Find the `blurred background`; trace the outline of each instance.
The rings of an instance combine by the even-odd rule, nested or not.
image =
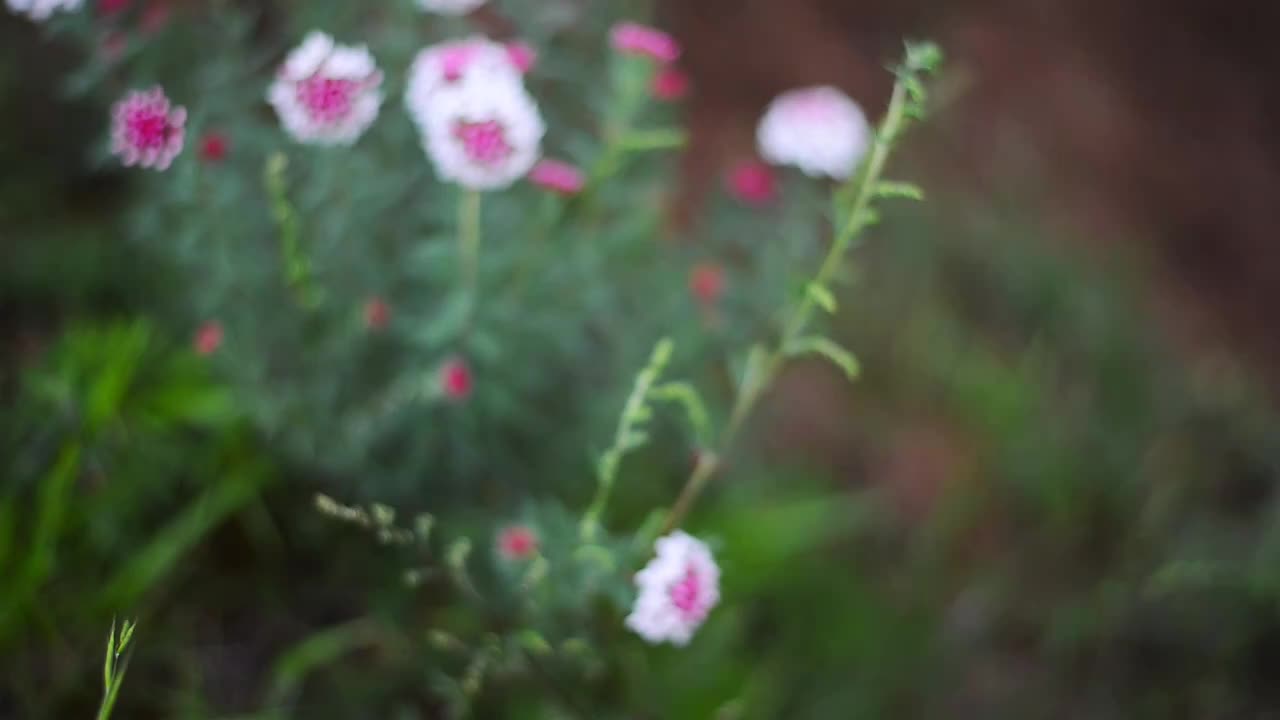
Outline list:
[[[905,144],[893,172],[926,188],[927,204],[887,208],[872,241],[861,248],[832,333],[858,353],[864,373],[853,386],[823,363],[795,363],[749,425],[749,447],[694,523],[724,544],[725,603],[688,651],[631,649],[586,692],[597,713],[565,710],[543,682],[499,679],[470,711],[478,717],[785,718],[1280,718],[1273,668],[1280,662],[1280,421],[1273,402],[1280,378],[1280,250],[1274,244],[1280,171],[1280,47],[1271,41],[1280,5],[1159,0],[955,0],[663,0],[652,17],[681,41],[692,90],[680,111],[691,140],[667,170],[679,176],[648,236],[675,286],[685,287],[690,262],[723,248],[729,297],[745,308],[758,302],[731,259],[775,244],[804,191],[787,186],[769,224],[724,207],[723,173],[754,154],[754,123],[772,96],[800,84],[835,83],[877,117],[887,101],[904,38],[933,38],[948,53],[932,116]],[[87,47],[0,12],[0,394],[4,399],[0,533],[0,718],[89,718],[99,699],[101,647],[113,615],[141,620],[119,718],[446,718],[446,707],[418,657],[385,629],[421,634],[448,613],[444,591],[405,589],[402,557],[312,511],[313,493],[396,502],[483,533],[532,494],[585,504],[590,451],[606,442],[641,351],[617,350],[598,368],[571,342],[537,357],[571,357],[549,387],[515,394],[535,421],[468,421],[469,454],[423,452],[412,472],[393,477],[398,455],[316,463],[314,445],[239,409],[247,386],[191,349],[197,326],[172,310],[191,282],[170,259],[125,240],[120,219],[149,202],[135,175],[93,159],[105,132],[111,93],[68,92],[94,62]],[[631,463],[615,505],[620,526],[675,494],[685,449],[669,441]],[[274,62],[280,38],[316,19],[299,2],[270,2],[244,32]],[[220,2],[137,0],[127,22],[199,30]],[[485,9],[470,22],[502,36],[539,10],[516,0]],[[617,347],[649,348],[660,329],[616,317]],[[595,22],[593,3],[561,0],[566,24]],[[619,262],[600,271],[624,284],[631,267]],[[544,36],[544,57],[573,42]],[[585,409],[559,407],[560,388]],[[459,489],[444,477],[482,478]]]

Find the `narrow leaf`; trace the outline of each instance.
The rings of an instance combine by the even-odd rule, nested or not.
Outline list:
[[[833,294],[825,287],[814,282],[810,282],[806,287],[806,292],[809,298],[817,305],[830,314],[834,314],[837,310],[837,303]]]
[[[925,198],[924,191],[916,185],[908,182],[882,181],[876,184],[876,192],[879,197],[888,199],[899,198],[921,201]]]
[[[851,381],[859,375],[859,363],[851,353],[830,339],[823,337],[807,337],[796,340],[786,348],[786,355],[793,357],[814,354],[824,357],[842,369]]]

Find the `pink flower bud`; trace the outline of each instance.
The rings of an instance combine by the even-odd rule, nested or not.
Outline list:
[[[543,159],[536,164],[528,176],[532,183],[542,188],[568,196],[574,195],[580,192],[585,184],[585,177],[582,171],[574,165],[559,161],[547,159]]]
[[[208,132],[201,139],[198,154],[201,160],[207,163],[219,162],[225,158],[229,150],[229,140],[225,135],[219,132]]]
[[[662,68],[654,77],[651,89],[654,97],[661,101],[670,102],[681,100],[688,95],[690,84],[689,76],[679,68],[672,66]]]
[[[390,307],[381,297],[374,297],[367,301],[364,308],[364,318],[366,327],[372,330],[382,330],[389,324],[391,313]]]
[[[679,57],[681,50],[677,41],[670,35],[655,28],[629,22],[625,22],[614,26],[611,32],[611,40],[613,48],[621,53],[646,56],[663,63],[673,62]]]
[[[756,206],[765,205],[775,200],[777,194],[776,177],[770,165],[757,161],[747,161],[735,166],[727,176],[728,191],[737,199],[749,205]]]
[[[454,358],[446,362],[441,368],[439,377],[440,387],[445,397],[451,400],[458,401],[464,400],[471,394],[473,386],[473,379],[471,371],[465,361],[459,358]]]
[[[498,539],[498,547],[502,556],[510,560],[521,560],[529,557],[538,550],[538,539],[536,535],[530,528],[523,526],[512,526],[501,530]]]
[[[223,341],[224,334],[222,326],[217,321],[210,321],[201,325],[196,334],[194,341],[194,346],[197,353],[206,356],[210,355],[219,349]]]
[[[723,268],[719,264],[709,263],[702,263],[697,265],[692,269],[689,280],[689,288],[694,297],[701,303],[705,305],[712,305],[718,302],[724,291],[726,285]]]

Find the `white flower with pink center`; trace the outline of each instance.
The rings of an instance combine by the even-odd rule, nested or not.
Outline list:
[[[419,5],[428,12],[445,15],[461,15],[469,13],[477,9],[484,4],[487,0],[419,0]]]
[[[120,157],[124,165],[166,170],[183,148],[185,134],[186,109],[172,105],[160,87],[144,91],[132,91],[113,106],[111,131],[112,153]]]
[[[336,44],[332,37],[320,32],[311,32],[301,45],[289,54],[269,89],[267,98],[274,107],[286,131],[300,142],[324,145],[351,145],[364,133],[377,117],[383,97],[381,93],[382,75],[366,47],[351,47]]]
[[[17,14],[24,15],[35,21],[43,21],[48,19],[56,12],[74,11],[80,9],[83,4],[83,0],[6,0],[6,4],[11,11]]]
[[[860,107],[840,90],[829,86],[819,86],[789,91],[777,97],[770,105],[757,129],[757,141],[761,155],[771,163],[795,166],[810,176],[826,176],[836,179],[845,179],[852,175],[870,145],[871,130]]]
[[[405,98],[406,105],[411,116],[420,128],[425,128],[433,97],[438,90],[457,87],[473,75],[492,76],[492,82],[521,82],[521,76],[532,63],[532,50],[527,46],[517,43],[502,45],[481,36],[441,43],[424,49],[417,54],[410,69]]]
[[[681,531],[676,531],[656,541],[656,556],[636,576],[639,594],[632,611],[625,621],[626,626],[651,643],[669,642],[679,646],[687,645],[695,632],[719,600],[719,570],[709,549],[704,543]]]
[[[476,190],[498,190],[506,187],[525,175],[539,159],[541,139],[545,133],[545,126],[536,104],[518,80],[503,75],[469,74],[461,82],[435,92],[421,110],[422,115],[418,119],[423,135],[424,149],[433,162],[440,178]]]

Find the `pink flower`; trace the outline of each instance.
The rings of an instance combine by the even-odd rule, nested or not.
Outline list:
[[[646,56],[663,63],[672,63],[679,57],[681,50],[677,41],[670,35],[658,29],[630,22],[625,22],[614,26],[611,32],[611,40],[613,48],[622,53]]]
[[[364,318],[366,327],[372,330],[380,330],[385,328],[389,324],[391,313],[390,306],[380,297],[373,297],[364,305]]]
[[[229,152],[229,139],[223,134],[215,131],[206,133],[201,139],[198,154],[201,160],[210,163],[222,161]]]
[[[520,73],[525,74],[529,73],[537,62],[537,53],[535,49],[528,44],[521,41],[514,41],[506,44],[505,49],[511,63]]]
[[[196,334],[194,341],[194,346],[197,353],[206,356],[211,354],[218,350],[223,341],[224,334],[222,326],[217,321],[210,321],[201,325]]]
[[[655,556],[635,577],[639,590],[632,612],[625,620],[625,625],[650,643],[669,642],[678,646],[686,646],[719,600],[720,571],[706,544],[679,530],[657,540],[655,544]]]
[[[651,91],[656,99],[668,102],[677,101],[687,96],[690,85],[690,80],[687,73],[674,66],[666,66],[655,75],[652,82]]]
[[[871,145],[873,133],[860,107],[839,89],[829,86],[816,86],[787,91],[773,100],[757,126],[757,144],[761,157],[774,164],[793,165],[812,177],[828,177],[842,181],[851,176]]]
[[[184,142],[185,109],[172,105],[160,87],[145,91],[132,91],[114,105],[112,111],[112,153],[122,158],[123,165],[166,170],[181,150]]]
[[[358,140],[377,118],[383,98],[381,91],[383,77],[372,56],[364,46],[346,46],[338,44],[329,35],[313,30],[286,58],[268,92],[267,98],[274,108],[286,132],[301,143],[334,146],[350,146]]]
[[[532,183],[542,188],[567,196],[575,195],[581,191],[585,184],[585,177],[583,172],[575,166],[564,162],[548,159],[543,159],[536,164],[530,172],[528,176]]]
[[[536,535],[530,528],[523,526],[512,526],[502,530],[498,537],[498,547],[502,556],[510,560],[519,560],[527,558],[537,551],[538,545],[538,539]]]
[[[752,160],[741,163],[734,167],[727,176],[727,184],[730,194],[748,205],[761,206],[772,202],[777,197],[776,177],[771,167],[764,163]]]
[[[689,283],[690,291],[697,300],[704,305],[713,305],[719,300],[723,293],[726,285],[723,268],[719,264],[709,263],[701,263],[694,266],[690,274]]]
[[[465,361],[459,358],[453,358],[446,362],[441,368],[439,377],[440,387],[446,398],[456,401],[464,400],[472,393],[473,379],[471,371]]]

